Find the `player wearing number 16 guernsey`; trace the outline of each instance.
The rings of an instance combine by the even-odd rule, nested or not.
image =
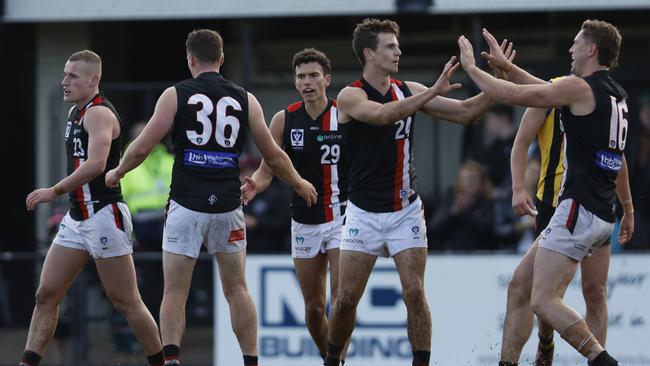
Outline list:
[[[292,104],[274,116],[270,126],[270,130],[277,144],[285,149],[299,173],[316,186],[318,193],[318,202],[309,208],[303,199],[294,193],[291,202],[292,213],[291,238],[292,256],[304,299],[306,325],[322,357],[326,353],[328,324],[326,313],[326,280],[328,261],[330,266],[330,278],[331,298],[336,298],[338,283],[338,263],[341,234],[348,188],[346,159],[342,150],[343,137],[338,125],[336,103],[327,97],[326,90],[331,81],[331,63],[325,54],[312,48],[297,52],[293,57],[294,85],[302,97],[301,101]],[[263,161],[260,167],[242,187],[243,201],[252,200],[256,193],[268,188],[274,173]]]
[[[624,205],[631,205],[625,158],[623,154],[627,137],[627,93],[610,75],[610,68],[617,65],[621,36],[617,28],[609,23],[597,20],[585,20],[569,51],[572,56],[571,75],[551,83],[543,82],[508,62],[498,62],[497,58],[489,61],[508,72],[510,80],[529,83],[531,85],[518,85],[494,78],[476,67],[471,43],[463,35],[458,39],[463,67],[479,88],[496,99],[505,103],[539,108],[558,107],[561,112],[561,126],[564,133],[565,170],[557,207],[548,224],[523,259],[515,275],[520,282],[522,298],[507,302],[509,307],[519,305],[521,316],[529,309],[558,332],[560,336],[584,356],[592,366],[615,366],[619,363],[607,353],[579,314],[563,302],[563,296],[577,269],[578,264],[594,251],[609,241],[614,224],[616,195],[621,196]],[[508,352],[510,359],[501,359],[500,366],[515,366],[524,343],[519,342]],[[625,225],[619,237],[622,243],[628,240],[633,226]],[[509,309],[504,329],[510,329],[508,322],[513,320],[513,310]],[[492,51],[497,44],[483,31]],[[626,214],[633,213],[626,207]]]
[[[316,192],[313,186],[299,176],[288,157],[274,142],[265,123],[261,107],[255,97],[234,83],[224,78],[219,72],[224,60],[222,39],[216,31],[201,29],[189,33],[186,41],[187,63],[193,77],[165,90],[157,102],[154,113],[142,132],[129,147],[118,167],[107,173],[106,182],[108,186],[116,185],[119,179],[142,162],[154,146],[171,130],[175,157],[170,195],[163,238],[164,293],[160,313],[160,327],[167,365],[180,365],[180,347],[185,325],[185,306],[194,266],[202,245],[206,246],[208,253],[215,255],[219,268],[223,291],[231,309],[232,326],[242,351],[245,365],[257,365],[257,322],[255,306],[248,292],[245,277],[246,232],[240,199],[238,159],[248,132],[273,171],[291,186],[310,205],[316,201]]]
[[[449,79],[458,67],[453,57],[445,66],[439,78],[431,88],[411,81],[402,82],[390,77],[397,72],[401,52],[398,44],[399,26],[391,20],[365,19],[353,32],[353,49],[363,68],[362,78],[342,90],[338,96],[339,122],[344,135],[346,152],[350,160],[350,189],[346,218],[341,237],[339,268],[339,288],[330,320],[328,352],[324,365],[335,366],[339,364],[344,343],[350,337],[355,323],[356,307],[378,256],[390,256],[394,259],[403,289],[403,297],[408,313],[408,337],[413,353],[413,366],[429,365],[431,341],[431,319],[424,292],[424,272],[427,254],[427,246],[423,208],[416,189],[412,150],[415,112],[422,111],[436,118],[462,123],[472,123],[491,106],[492,100],[484,94],[462,101],[440,97],[450,90],[460,88],[459,84],[449,85]]]

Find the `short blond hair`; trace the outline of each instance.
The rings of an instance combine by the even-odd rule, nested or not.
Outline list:
[[[101,58],[98,54],[92,51],[88,50],[81,50],[83,51],[78,51],[69,56],[68,61],[84,61],[84,62],[97,64],[101,66],[102,63]]]

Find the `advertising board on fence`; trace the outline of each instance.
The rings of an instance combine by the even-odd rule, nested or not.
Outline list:
[[[512,255],[464,255],[460,256],[429,256],[425,279],[426,293],[431,312],[433,328],[431,365],[494,365],[498,364],[508,282],[521,257]],[[258,256],[250,255],[247,262],[247,277],[249,290],[257,307],[259,328],[258,333],[260,363],[269,366],[318,365],[322,362],[305,326],[303,301],[290,256]],[[386,366],[409,365],[412,355],[406,332],[406,309],[402,301],[399,278],[392,260],[379,259],[370,278],[365,292],[357,308],[357,320],[348,355],[349,363],[358,366]],[[626,366],[650,366],[650,255],[614,255],[612,259],[609,277],[609,328],[606,348]],[[217,274],[215,281],[215,334],[214,365],[219,366],[241,364],[241,352],[231,329],[228,305],[222,293]],[[556,352],[554,366],[585,365],[586,361],[556,334]],[[580,287],[579,272],[567,291],[566,302],[584,315],[585,309]],[[523,351],[521,365],[532,363],[537,340],[534,333]]]

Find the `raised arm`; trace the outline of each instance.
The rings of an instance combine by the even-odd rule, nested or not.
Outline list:
[[[273,178],[273,171],[263,159],[261,164],[251,177],[245,177],[245,181],[241,188],[241,195],[242,203],[246,205],[250,201],[254,198],[256,194],[262,192],[268,188]],[[272,119],[269,129],[272,137],[276,144],[281,148],[283,148],[283,138],[285,119],[285,112],[283,110],[276,113]]]
[[[518,85],[508,81],[498,79],[487,73],[476,66],[471,43],[462,35],[458,41],[461,52],[461,62],[466,72],[481,90],[496,100],[509,105],[519,105],[528,107],[547,108],[561,106],[571,106],[572,110],[577,114],[587,114],[580,110],[575,112],[574,107],[587,110],[595,108],[595,101],[590,87],[583,79],[573,76],[566,77],[553,83],[526,85]]]
[[[300,177],[286,153],[282,150],[274,140],[265,123],[261,106],[255,97],[250,93],[248,93],[249,107],[249,125],[251,137],[256,145],[265,161],[277,176],[291,186],[307,203],[310,206],[315,203],[317,194],[315,189],[312,184]]]
[[[172,127],[178,105],[176,91],[174,87],[169,87],[162,93],[157,102],[153,114],[140,134],[129,146],[125,152],[118,166],[106,174],[106,185],[110,187],[117,186],[121,178],[130,171],[134,169],[143,162],[156,144],[163,139]]]
[[[337,102],[339,110],[339,123],[345,123],[352,119],[371,124],[384,125],[392,124],[413,114],[422,108],[425,104],[438,95],[445,94],[450,91],[461,87],[459,83],[449,85],[449,79],[458,68],[459,64],[455,62],[456,59],[454,55],[446,64],[441,74],[436,82],[432,87],[423,89],[418,93],[404,99],[383,104],[368,100],[366,93],[361,88],[346,87],[339,94],[337,98]]]
[[[38,189],[30,193],[26,200],[27,209],[31,211],[39,204],[43,202],[48,202],[60,195],[70,192],[100,176],[105,170],[112,141],[118,134],[119,128],[116,116],[107,108],[103,106],[96,106],[87,110],[84,119],[84,127],[89,136],[88,143],[87,160],[82,164],[72,173],[51,187]]]
[[[621,222],[618,240],[619,244],[624,244],[631,240],[634,230],[634,210],[629,182],[629,177],[628,168],[625,155],[623,155],[621,171],[618,174],[616,182],[616,190],[618,198],[623,208],[624,212]]]
[[[514,141],[511,153],[511,160],[512,188],[513,192],[512,199],[512,206],[514,213],[520,216],[527,215],[533,216],[537,214],[533,199],[527,192],[524,181],[528,159],[527,153],[530,145],[534,139],[543,124],[549,110],[545,109],[527,108],[523,116]]]

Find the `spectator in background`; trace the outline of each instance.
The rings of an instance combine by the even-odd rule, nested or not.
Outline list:
[[[493,108],[487,112],[484,118],[484,129],[487,145],[482,155],[477,159],[483,164],[494,187],[500,190],[503,189],[510,193],[510,155],[513,144],[516,131],[513,120],[513,111],[512,107],[501,104],[495,104]]]
[[[463,251],[482,249],[490,250],[497,249],[493,228],[494,224],[492,197],[493,186],[483,166],[476,161],[468,160],[460,167],[455,185],[450,192],[439,205],[430,219],[428,230],[430,234],[429,242],[432,243],[432,250]]]
[[[132,215],[136,242],[142,250],[159,251],[161,247],[164,218],[164,210],[169,195],[173,158],[163,142],[156,144],[143,163],[133,170],[120,181],[124,199],[128,205]],[[134,140],[146,126],[146,121],[138,121],[130,128],[130,141]]]
[[[290,235],[290,224],[291,220],[289,207],[287,203],[291,197],[291,193],[289,187],[274,175],[268,189],[257,194],[254,199],[244,206],[244,215],[249,246],[248,251],[252,253],[289,253],[291,248]],[[239,161],[240,173],[240,179],[243,185],[245,182],[244,177],[252,176],[260,164],[261,160],[249,154],[242,154]]]
[[[637,146],[630,149],[629,155],[625,154],[629,158],[630,178],[630,182],[635,212],[636,229],[630,243],[625,246],[625,249],[650,249],[650,94],[645,94],[639,100],[638,106],[639,130],[638,134],[639,138]]]

